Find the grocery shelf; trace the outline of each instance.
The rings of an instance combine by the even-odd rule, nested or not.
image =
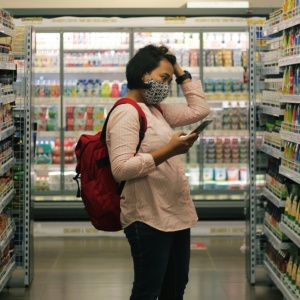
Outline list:
[[[279,67],[292,65],[297,64],[299,64],[300,62],[300,55],[292,55],[294,56],[285,57],[278,60],[278,65]]]
[[[0,167],[0,176],[1,176],[11,168],[15,163],[15,158],[13,157],[10,159]]]
[[[261,151],[265,153],[278,159],[282,157],[283,153],[284,152],[279,149],[271,146],[270,146],[264,143],[263,143],[260,148]]]
[[[44,73],[59,73],[59,68],[57,67],[35,67],[34,70],[35,73],[43,74]]]
[[[286,131],[288,130],[281,129],[280,131],[280,135],[281,139],[293,142],[298,144],[300,140],[300,134],[291,132],[292,131]]]
[[[264,232],[270,242],[275,245],[276,248],[279,249],[286,250],[290,248],[290,243],[284,242],[279,239],[265,223],[263,226],[263,228]]]
[[[0,198],[0,214],[2,211],[10,201],[14,198],[15,192],[16,191],[12,188],[9,192],[9,193],[5,195],[1,200]]]
[[[102,66],[104,67],[64,67],[64,72],[67,73],[121,73],[125,74],[126,70],[126,67],[124,66],[120,66],[112,67],[106,66],[108,67]]]
[[[281,108],[265,105],[259,105],[260,109],[261,112],[265,114],[276,116],[282,116],[284,115],[284,111],[286,110],[282,109],[279,109]]]
[[[12,256],[9,263],[8,263],[7,267],[4,268],[0,273],[0,292],[5,287],[7,283],[10,279],[14,270],[15,270],[16,263],[15,260],[15,256]]]
[[[283,95],[281,94],[280,98],[280,102],[283,103],[296,103],[300,104],[300,95]]]
[[[277,75],[281,73],[281,71],[279,67],[280,66],[273,66],[271,67],[264,67],[262,71],[262,75]]]
[[[38,97],[34,98],[34,103],[35,105],[39,104],[37,105],[44,104],[59,104],[60,98],[61,97]]]
[[[300,247],[300,236],[287,226],[285,223],[281,222],[280,221],[279,227],[282,232],[289,238],[299,247]]]
[[[14,102],[16,98],[15,94],[2,95],[0,92],[0,104],[6,104]]]
[[[217,130],[205,130],[205,137],[214,136],[230,136],[235,137],[233,136],[244,137],[248,137],[249,135],[249,131],[247,130],[221,130],[215,129]]]
[[[262,195],[275,205],[277,207],[285,207],[285,200],[283,200],[278,197],[269,190],[268,188],[264,187],[262,191]]]
[[[15,70],[16,68],[16,64],[15,66],[14,62],[10,62],[0,61],[0,69],[3,70]]]
[[[33,171],[60,171],[60,164],[34,164],[33,167]]]
[[[60,132],[58,131],[37,131],[37,137],[40,138],[51,138],[58,137],[60,136]],[[74,137],[76,137],[75,135]]]
[[[284,166],[280,166],[279,171],[279,173],[287,177],[297,183],[300,184],[300,176],[299,176],[300,174]]]
[[[0,239],[0,253],[3,252],[3,251],[10,242],[14,235],[15,228],[15,224],[13,219],[11,222],[1,234]]]
[[[14,126],[10,126],[12,127],[9,127],[0,132],[0,141],[4,140],[5,139],[10,136],[11,136],[15,133],[16,129],[16,127]]]
[[[4,24],[0,24],[0,37],[7,37],[5,36],[13,37],[15,36],[15,32],[14,29],[8,28],[9,27],[2,25]]]
[[[268,26],[268,22],[266,22],[266,23],[263,30],[263,34],[265,37],[276,33],[285,29],[287,29],[297,25],[300,24],[300,15],[295,16],[287,20],[283,20],[283,15],[280,15],[278,20],[278,23],[274,25]],[[272,21],[271,19],[269,22]]]
[[[279,272],[269,259],[265,256],[264,265],[270,277],[277,287],[282,293],[283,295],[285,300],[295,300],[297,299],[295,295],[287,288],[283,282],[283,274],[279,274]]]

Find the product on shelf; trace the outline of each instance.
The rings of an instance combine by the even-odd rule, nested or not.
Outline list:
[[[265,209],[265,215],[264,222],[267,227],[272,231],[274,235],[278,237],[279,240],[283,242],[288,240],[288,239],[284,233],[283,234],[281,230],[279,225],[281,221],[281,216],[284,211],[284,209],[278,207],[268,200]]]
[[[284,146],[284,150],[283,154],[282,165],[289,169],[298,173],[300,173],[300,144],[295,143],[287,141],[285,141]]]
[[[58,109],[57,105],[40,105],[34,107],[34,115],[35,121],[37,124],[37,131],[57,131],[58,129]]]
[[[66,106],[66,127],[67,131],[100,131],[103,127],[105,119],[107,113],[105,107],[101,106]]]
[[[213,125],[213,129],[220,130],[246,130],[248,121],[247,110],[245,107],[240,107],[238,101],[235,107],[231,105],[230,101],[228,105],[229,106],[223,108],[222,110],[213,110],[210,115],[210,117],[214,119]]]
[[[53,146],[52,146],[50,141],[40,141],[42,142],[37,141],[36,149],[36,153],[34,157],[34,163],[39,164],[52,164],[52,150]]]

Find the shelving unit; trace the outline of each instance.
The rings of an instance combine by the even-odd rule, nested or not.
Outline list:
[[[6,45],[7,46],[2,46],[1,53],[5,50],[9,51],[4,59],[3,54],[1,59],[6,60],[0,62],[0,71],[1,75],[0,84],[0,107],[1,111],[0,134],[1,155],[0,164],[0,184],[1,188],[0,199],[0,270],[0,291],[6,286],[11,277],[16,266],[15,255],[15,250],[12,244],[15,232],[15,220],[13,219],[12,208],[12,204],[15,193],[12,169],[15,163],[15,159],[12,144],[12,137],[14,134],[16,129],[13,123],[11,106],[15,100],[15,96],[13,92],[13,84],[16,67],[12,59],[10,46],[14,35],[14,26],[11,15],[7,12],[1,11],[2,16],[0,27],[0,34],[1,44]]]
[[[296,151],[287,152],[288,147],[294,147],[295,150],[300,141],[300,137],[295,119],[290,119],[290,111],[296,108],[300,105],[300,98],[298,94],[294,79],[292,79],[293,73],[300,61],[299,55],[296,53],[297,45],[292,42],[290,44],[286,42],[285,37],[289,35],[292,28],[300,24],[300,15],[299,6],[289,11],[285,11],[275,18],[272,18],[265,23],[264,30],[264,37],[270,39],[270,43],[274,43],[274,48],[270,50],[278,49],[279,53],[277,57],[277,61],[279,70],[283,75],[282,82],[284,84],[278,85],[276,81],[276,76],[280,77],[277,71],[271,74],[270,81],[276,89],[270,97],[276,102],[275,107],[268,110],[261,109],[261,113],[276,116],[276,125],[273,129],[276,133],[266,135],[268,143],[262,145],[261,150],[269,155],[269,167],[267,184],[262,193],[269,206],[277,207],[273,216],[274,220],[276,219],[277,231],[289,242],[284,245],[271,234],[269,228],[265,227],[264,231],[268,239],[267,244],[273,248],[273,252],[279,253],[278,257],[270,257],[270,249],[265,257],[264,264],[269,276],[282,293],[285,299],[294,300],[299,299],[299,295],[297,291],[296,284],[289,279],[291,274],[291,268],[295,271],[298,267],[297,257],[300,246],[300,239],[298,225],[298,213],[300,174],[300,168],[298,168],[297,155],[292,155]],[[279,271],[280,264],[283,268],[283,272]]]
[[[15,29],[20,31],[19,37],[23,35],[23,40],[19,41],[20,45],[15,45],[14,50],[16,51],[15,58],[15,62],[18,66],[18,76],[14,88],[17,96],[13,114],[16,127],[16,132],[14,136],[14,151],[17,159],[14,169],[15,187],[16,193],[13,204],[13,215],[16,222],[15,240],[16,258],[16,263],[19,273],[12,277],[18,282],[22,281],[24,286],[29,286],[33,279],[33,219],[32,215],[33,203],[31,198],[33,189],[32,178],[32,165],[35,142],[34,138],[33,115],[32,90],[33,77],[32,68],[32,63],[35,51],[33,42],[34,34],[34,29],[29,26]]]

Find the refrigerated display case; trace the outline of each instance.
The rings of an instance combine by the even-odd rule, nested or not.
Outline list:
[[[248,125],[247,56],[249,44],[247,19],[218,20],[206,20],[207,24],[199,22],[200,18],[187,18],[185,26],[181,20],[172,23],[162,18],[153,18],[150,23],[149,18],[138,18],[125,21],[117,18],[92,19],[84,26],[75,26],[83,20],[79,18],[62,19],[58,18],[55,22],[37,25],[35,73],[35,118],[38,125],[37,146],[34,170],[35,182],[34,194],[36,219],[86,219],[81,200],[76,198],[76,185],[73,181],[75,166],[74,147],[81,133],[101,130],[107,112],[115,101],[127,92],[125,72],[126,63],[140,47],[150,43],[165,44],[173,51],[182,67],[190,72],[194,80],[202,80],[214,123],[201,136],[198,141],[182,159],[189,182],[195,206],[201,210],[200,219],[226,220],[243,219],[244,195],[248,185],[249,140]],[[180,87],[173,82],[170,96],[166,101],[175,105],[184,102]],[[101,20],[102,26],[95,26],[97,20]],[[190,130],[185,127],[178,129]]]

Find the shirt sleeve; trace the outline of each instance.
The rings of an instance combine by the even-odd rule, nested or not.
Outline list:
[[[199,121],[203,119],[209,115],[210,111],[209,107],[205,99],[205,95],[203,90],[201,81],[194,81],[181,85],[182,90],[188,104],[174,104],[164,103],[160,104],[161,108],[162,108],[164,117],[171,127],[175,127],[188,125]]]
[[[134,107],[128,104],[122,104],[114,109],[109,118],[106,137],[110,160],[112,173],[116,181],[119,182],[145,176],[149,173],[155,170],[156,166],[152,155],[145,153],[139,153],[135,156],[137,147],[139,142],[139,134],[140,126],[138,112]]]

